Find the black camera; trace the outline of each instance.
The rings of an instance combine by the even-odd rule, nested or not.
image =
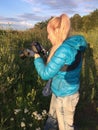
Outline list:
[[[41,46],[39,42],[32,42],[31,45],[30,49],[25,49],[23,48],[20,52],[20,56],[23,60],[24,59],[27,57],[33,57],[35,53],[36,53],[43,56],[45,58],[47,58],[47,53],[49,52],[45,49],[44,48],[42,45]]]
[[[43,54],[41,55],[46,55],[47,52],[45,48],[44,50],[44,47],[38,42],[33,42],[31,45],[31,49],[34,53]]]

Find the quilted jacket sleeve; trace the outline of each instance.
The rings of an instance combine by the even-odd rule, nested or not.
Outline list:
[[[69,47],[68,50],[66,46],[66,48],[63,46],[61,46],[61,48],[60,46],[54,54],[49,63],[45,65],[45,64],[42,58],[40,57],[35,59],[34,61],[35,67],[38,73],[41,77],[43,80],[47,80],[54,77],[59,71],[64,64],[70,65],[74,60],[75,58],[75,56],[77,52],[75,51],[74,50],[71,54],[70,51]]]

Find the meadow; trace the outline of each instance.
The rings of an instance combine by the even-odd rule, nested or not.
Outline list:
[[[38,75],[34,67],[33,60],[34,59],[29,57],[24,59],[24,60],[19,57],[20,50],[24,48],[29,48],[32,41],[39,41],[45,48],[49,48],[50,47],[50,43],[47,39],[47,34],[45,28],[40,30],[35,29],[24,31],[2,30],[0,30],[0,130],[43,130],[43,128],[45,121],[47,117],[49,106],[51,96],[45,98],[42,94],[43,87],[45,86],[46,82],[47,81],[42,81]],[[83,66],[81,74],[80,100],[77,106],[77,108],[75,116],[75,124],[78,128],[80,130],[98,130],[98,50],[98,28],[91,30],[88,32],[72,32],[72,36],[78,34],[83,35],[86,39],[88,43],[88,47],[84,55]]]

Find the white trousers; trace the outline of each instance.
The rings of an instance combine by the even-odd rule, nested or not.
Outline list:
[[[52,96],[50,106],[49,114],[54,118],[56,118],[58,122],[59,130],[74,130],[73,121],[74,123],[74,115],[77,103],[78,103],[79,98],[79,94],[78,92],[74,94],[69,96],[63,97],[56,97],[53,93]]]

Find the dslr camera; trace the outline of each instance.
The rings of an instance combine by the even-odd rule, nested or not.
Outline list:
[[[27,48],[26,50],[25,48],[20,51],[20,57],[21,59],[25,59],[27,57],[33,57],[35,53],[41,55],[45,58],[47,58],[48,51],[45,49],[44,48],[42,45],[41,46],[39,42],[32,42],[31,44],[31,48],[29,49]]]

